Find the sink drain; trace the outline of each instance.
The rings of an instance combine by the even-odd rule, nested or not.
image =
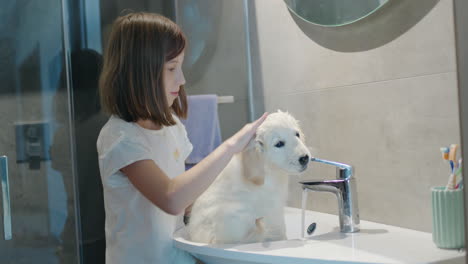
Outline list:
[[[310,235],[315,231],[316,227],[316,223],[315,222],[311,224],[310,224],[308,228],[307,229],[307,234]]]

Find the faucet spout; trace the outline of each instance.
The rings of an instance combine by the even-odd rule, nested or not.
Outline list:
[[[313,191],[328,192],[334,193],[336,195],[338,202],[339,213],[340,231],[346,233],[359,231],[359,221],[360,223],[358,208],[356,188],[356,182],[353,176],[353,170],[352,166],[336,162],[323,160],[315,158],[311,158],[311,161],[313,161],[335,166],[337,167],[337,175],[335,180],[305,181],[300,182],[303,189],[308,189]]]

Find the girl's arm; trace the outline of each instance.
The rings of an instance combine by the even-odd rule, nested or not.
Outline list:
[[[267,112],[257,120],[244,126],[240,131],[224,142],[209,155],[199,163],[186,172],[171,179],[151,160],[143,160],[130,164],[120,170],[127,176],[134,186],[148,199],[154,204],[167,213],[174,215],[178,215],[206,190],[209,186],[228,163],[234,154],[242,151],[254,135],[257,129],[267,116]]]

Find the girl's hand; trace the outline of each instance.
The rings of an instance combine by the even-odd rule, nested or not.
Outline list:
[[[264,121],[268,115],[268,113],[264,113],[260,118],[255,121],[251,123],[246,124],[244,127],[226,141],[226,142],[230,148],[233,153],[237,153],[242,151],[254,136],[257,129]]]

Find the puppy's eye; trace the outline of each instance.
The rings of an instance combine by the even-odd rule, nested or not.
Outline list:
[[[300,135],[297,131],[296,133],[296,137],[300,138]]]
[[[284,146],[284,141],[280,141],[274,145],[276,146],[274,147],[280,148]]]

